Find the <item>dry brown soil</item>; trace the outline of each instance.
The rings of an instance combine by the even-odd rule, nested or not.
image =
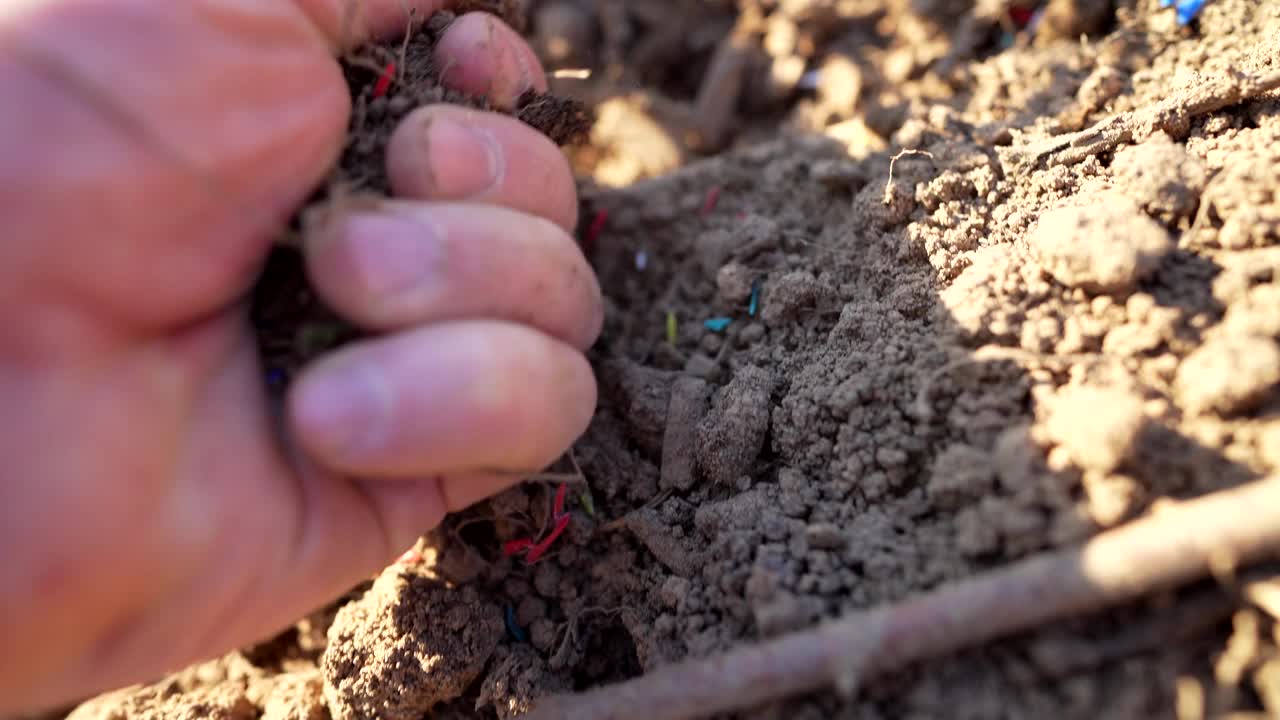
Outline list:
[[[1280,3],[1212,0],[1186,28],[1155,0],[1052,0],[1031,32],[1007,3],[939,0],[792,0],[772,2],[543,0],[526,9],[530,33],[551,68],[592,68],[592,78],[558,78],[554,93],[585,100],[597,117],[588,142],[567,148],[583,180],[582,238],[607,292],[607,328],[592,354],[602,388],[596,420],[556,472],[581,472],[588,485],[569,485],[567,529],[540,563],[503,555],[504,542],[546,534],[557,482],[531,482],[449,519],[406,559],[268,643],[81,705],[70,718],[509,718],[542,695],[618,681],[681,658],[705,656],[853,610],[888,603],[1051,549],[1070,546],[1145,513],[1166,498],[1190,498],[1280,471],[1280,99],[1274,91],[1208,109],[1198,100],[1210,79],[1280,71]],[[1280,604],[1250,603],[1219,582],[1208,581],[1102,613],[1073,619],[874,681],[850,701],[825,692],[742,713],[749,718],[1032,718],[1280,717]],[[277,314],[275,358],[284,365],[337,337]],[[381,127],[410,107],[390,99],[361,120]],[[1113,116],[1132,120],[1118,132],[1071,135]],[[357,95],[375,79],[352,71]],[[704,320],[730,318],[724,330],[706,329]],[[376,168],[361,188],[379,189]]]

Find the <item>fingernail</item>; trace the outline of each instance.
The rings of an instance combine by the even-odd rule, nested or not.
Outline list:
[[[497,139],[487,130],[467,125],[446,116],[431,118],[427,126],[428,159],[437,192],[451,199],[467,199],[482,195],[498,185],[504,172],[504,158]]]
[[[442,240],[439,229],[426,219],[384,212],[377,214],[359,214],[348,217],[347,228],[351,245],[351,269],[370,295],[380,298],[388,298],[403,294],[428,284],[439,274],[443,259]]]
[[[518,49],[513,49],[519,69],[519,78],[514,97],[512,101],[513,105],[520,103],[523,99],[525,94],[534,89],[533,86],[533,74],[530,68],[527,56]]]
[[[513,107],[525,92],[532,88],[532,76],[526,54],[520,49],[525,42],[509,28],[501,25],[494,16],[486,16],[488,44],[496,60],[497,73],[494,82],[495,87],[491,88],[490,99],[505,107]]]
[[[391,395],[381,372],[367,359],[352,360],[321,370],[301,384],[295,404],[295,419],[308,445],[331,459],[354,460],[374,447],[384,434],[391,408]]]

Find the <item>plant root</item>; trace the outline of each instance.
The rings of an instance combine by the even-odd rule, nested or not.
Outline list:
[[[543,698],[525,718],[537,720],[556,718],[667,719],[696,718],[747,708],[790,695],[833,687],[851,697],[868,678],[1060,619],[1097,611],[1207,576],[1229,574],[1246,563],[1280,554],[1280,475],[1185,502],[1170,502],[1143,518],[1101,534],[1081,546],[1045,554],[891,605],[854,613],[809,629],[705,659],[690,660],[662,667],[633,680],[572,695],[559,695]]]
[[[892,187],[895,167],[898,160],[908,155],[915,156],[915,155],[928,157],[931,161],[935,160],[934,155],[927,151],[915,149],[903,149],[890,158],[890,164],[888,178],[885,184],[882,200],[882,204],[887,206],[891,204],[893,199]]]

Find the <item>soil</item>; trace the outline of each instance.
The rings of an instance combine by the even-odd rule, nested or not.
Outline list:
[[[550,134],[584,102],[595,116],[586,142],[566,147],[582,180],[581,238],[608,296],[605,332],[591,352],[602,390],[595,421],[556,471],[575,474],[559,517],[553,476],[529,482],[446,520],[398,563],[270,642],[80,706],[71,718],[512,718],[545,695],[613,683],[682,658],[701,657],[854,610],[896,601],[1053,548],[1072,546],[1175,499],[1195,497],[1280,471],[1280,96],[1250,89],[1248,79],[1280,72],[1280,6],[1243,0],[1213,0],[1185,27],[1157,0],[1058,0],[1008,3],[869,0],[787,2],[543,0],[520,10],[549,68],[591,68],[591,78],[559,77],[534,124]],[[1210,580],[1102,613],[1055,624],[868,683],[855,698],[816,693],[738,714],[744,718],[1280,717],[1280,589],[1247,595]],[[317,308],[283,248],[257,305],[272,381],[345,337]],[[361,192],[385,189],[377,156],[395,114],[444,94],[414,69],[378,110],[357,114],[340,178]],[[537,562],[506,543],[542,539],[563,530]],[[418,34],[409,56],[426,58],[439,19]],[[352,68],[353,96],[366,97],[377,75]],[[1251,570],[1280,584],[1280,565]]]

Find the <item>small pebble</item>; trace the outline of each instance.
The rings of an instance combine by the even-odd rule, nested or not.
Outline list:
[[[740,263],[730,263],[723,266],[718,270],[716,278],[717,289],[721,299],[728,303],[736,305],[747,301],[751,295],[753,276],[750,269]]]
[[[724,338],[720,335],[715,333],[705,333],[700,341],[700,347],[706,352],[710,354],[718,353],[723,346],[724,342]]]
[[[844,548],[846,544],[846,538],[837,526],[831,523],[817,523],[806,526],[805,535],[808,545],[813,548],[821,550],[839,550]]]
[[[744,328],[738,335],[739,342],[744,346],[754,345],[764,339],[765,333],[765,329],[763,325],[758,323],[752,323]]]
[[[714,359],[701,353],[695,353],[689,357],[685,364],[684,371],[690,375],[706,380],[710,380],[714,378],[718,371],[718,365]]]

